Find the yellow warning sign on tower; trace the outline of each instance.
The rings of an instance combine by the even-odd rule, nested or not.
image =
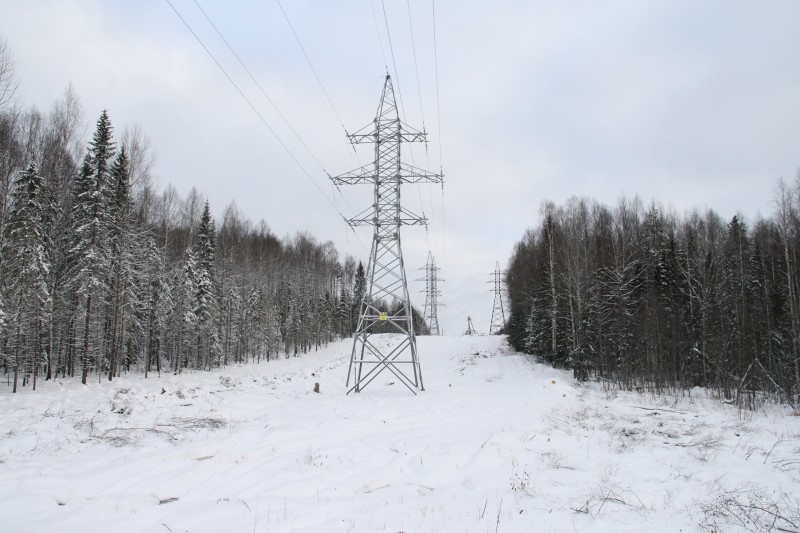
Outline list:
[[[388,316],[387,312],[380,312],[379,316],[379,320],[382,321],[386,321],[388,320]]]

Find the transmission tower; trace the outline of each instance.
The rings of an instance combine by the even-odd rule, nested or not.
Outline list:
[[[488,282],[493,284],[494,299],[493,308],[489,332],[491,334],[498,334],[506,327],[502,295],[502,273],[499,267],[499,262],[497,262],[495,271],[492,274],[493,279]]]
[[[412,314],[400,240],[400,225],[426,224],[427,220],[410,212],[401,206],[401,185],[408,183],[443,183],[443,177],[401,162],[401,142],[424,142],[427,134],[416,130],[401,122],[399,118],[391,78],[387,74],[376,116],[373,122],[348,137],[352,144],[374,143],[374,162],[344,174],[331,178],[335,185],[369,184],[374,186],[373,204],[348,222],[351,226],[372,225],[374,230],[367,275],[367,284],[361,304],[347,378],[348,393],[359,392],[370,383],[386,369],[414,393],[424,389],[417,351]],[[375,342],[371,339],[381,325],[401,335],[385,338]]]
[[[438,277],[439,269],[436,265],[435,259],[429,250],[426,266],[422,268],[425,272],[425,278],[416,281],[426,281],[425,296],[425,302],[423,312],[423,317],[428,326],[431,335],[441,335],[438,319],[438,297],[442,295],[437,286],[438,282],[445,281]]]
[[[476,332],[473,325],[471,317],[468,316],[467,321],[467,330],[465,331],[465,335],[476,335]]]

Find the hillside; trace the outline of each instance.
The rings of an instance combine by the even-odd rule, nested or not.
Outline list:
[[[426,392],[414,397],[385,373],[360,395],[344,396],[350,341],[305,356],[208,372],[188,371],[180,376],[122,377],[112,383],[40,382],[39,391],[0,395],[0,511],[5,531],[103,531],[130,532],[307,531],[694,531],[701,528],[800,529],[800,419],[779,405],[754,414],[717,402],[698,389],[683,397],[654,398],[642,394],[604,391],[598,384],[577,384],[568,372],[554,370],[510,350],[501,337],[420,337],[419,345]]]

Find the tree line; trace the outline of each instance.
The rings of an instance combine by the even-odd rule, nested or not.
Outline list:
[[[537,355],[556,366],[571,368],[579,380],[597,379],[629,389],[660,391],[710,386],[726,401],[751,408],[766,397],[800,406],[800,174],[793,186],[779,181],[774,215],[749,223],[739,214],[726,221],[712,210],[679,215],[655,203],[645,207],[639,199],[621,199],[614,209],[584,198],[571,198],[563,207],[547,202],[541,208],[541,225],[528,230],[515,246],[506,275],[511,311],[508,327],[509,342],[518,350]]]
[[[129,371],[180,373],[184,368],[207,369],[224,365],[305,353],[353,332],[365,283],[364,266],[350,257],[340,258],[332,242],[321,243],[305,232],[279,240],[263,221],[252,224],[232,204],[225,208],[218,227],[209,204],[194,188],[183,198],[172,185],[159,192],[152,181],[153,151],[139,127],[129,127],[117,138],[108,113],[102,111],[88,146],[81,139],[84,124],[80,102],[71,87],[48,113],[20,106],[9,95],[15,87],[7,44],[0,40],[0,247],[0,361],[8,387],[36,386],[37,380],[79,376],[84,384],[90,379],[111,379]]]

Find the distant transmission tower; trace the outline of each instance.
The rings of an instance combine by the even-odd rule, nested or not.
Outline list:
[[[413,214],[401,206],[401,185],[405,183],[443,183],[443,175],[430,173],[401,162],[401,142],[425,142],[427,133],[418,131],[401,122],[398,115],[391,79],[387,74],[376,116],[373,122],[348,137],[352,144],[374,143],[374,162],[347,173],[331,178],[334,184],[374,184],[373,204],[348,222],[351,226],[374,225],[374,231],[367,276],[367,285],[360,307],[359,320],[355,334],[347,380],[348,393],[359,392],[385,370],[390,372],[411,391],[424,390],[413,327],[412,308],[409,296],[400,239],[400,225],[427,224],[426,219]],[[388,329],[401,335],[372,342],[378,325],[386,325]]]
[[[492,273],[493,279],[488,282],[493,284],[494,300],[493,308],[489,332],[491,334],[498,334],[506,327],[502,295],[502,273],[499,267],[499,262],[497,262],[495,271]]]
[[[423,312],[423,317],[428,326],[431,335],[441,335],[438,319],[438,297],[442,295],[437,286],[439,281],[445,281],[438,277],[439,268],[436,265],[435,259],[429,250],[426,266],[424,267],[425,273],[424,281],[426,282],[425,295],[425,302]]]
[[[467,321],[467,330],[465,331],[465,335],[476,335],[476,332],[473,325],[471,317],[468,316]]]

